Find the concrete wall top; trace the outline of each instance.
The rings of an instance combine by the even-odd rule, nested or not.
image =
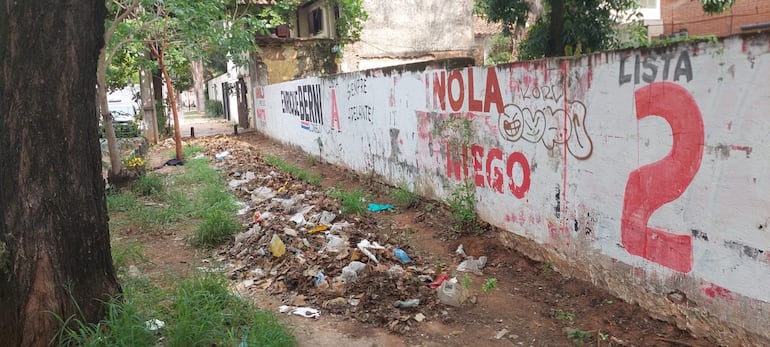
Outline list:
[[[598,53],[573,59],[551,59],[498,66],[449,69],[427,67],[422,70],[376,70],[269,85],[262,91],[265,106],[256,126],[269,136],[358,171],[379,174],[392,184],[407,187],[429,197],[444,199],[455,185],[467,179],[476,185],[477,212],[487,221],[537,245],[549,257],[560,261],[586,278],[699,334],[712,334],[729,343],[770,343],[770,199],[768,134],[770,130],[770,34],[731,37],[719,42],[686,43],[655,49]],[[670,293],[681,293],[685,301],[671,299]]]

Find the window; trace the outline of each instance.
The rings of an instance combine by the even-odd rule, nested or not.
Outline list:
[[[308,13],[308,27],[310,35],[317,35],[323,31],[323,12],[322,8],[318,7]]]

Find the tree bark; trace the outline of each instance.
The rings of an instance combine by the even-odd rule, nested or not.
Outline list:
[[[54,314],[66,319],[73,316],[85,322],[98,322],[104,314],[103,301],[120,291],[111,259],[103,178],[101,172],[96,103],[96,72],[99,50],[103,44],[105,5],[103,0],[66,2],[51,0],[22,1],[0,0],[0,168],[0,328],[0,341],[6,346],[47,346],[59,328]]]
[[[154,105],[152,91],[152,78],[150,70],[146,67],[140,66],[139,70],[140,76],[140,89],[142,110],[143,120],[145,124],[145,134],[151,144],[157,144],[159,140],[158,131],[158,124],[155,107]],[[149,55],[149,51],[145,54]]]
[[[182,160],[183,156],[181,140],[181,134],[176,98],[176,94],[168,71],[164,62],[164,55],[165,49],[157,49],[154,45],[151,49],[152,53],[158,61],[158,65],[165,82],[170,105],[172,112],[174,124],[174,134],[176,155],[176,159]]]
[[[191,60],[190,64],[192,73],[193,85],[196,97],[196,107],[199,113],[205,116],[206,115],[205,104],[205,85],[204,66],[203,61],[199,59],[200,60]]]
[[[97,108],[102,120],[105,131],[105,137],[108,147],[108,153],[110,161],[110,177],[114,177],[119,175],[122,168],[122,164],[117,144],[116,134],[113,124],[113,119],[109,110],[108,94],[106,78],[106,71],[108,63],[105,55],[107,50],[103,47],[99,51],[97,71]]]
[[[564,10],[564,0],[551,0],[550,24],[549,51],[547,56],[564,56],[563,32]]]

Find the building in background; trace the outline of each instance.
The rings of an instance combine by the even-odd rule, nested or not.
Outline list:
[[[756,32],[762,30],[770,30],[770,0],[736,0],[733,6],[721,14],[711,15],[704,12],[700,1],[696,0],[641,0],[642,3],[648,3],[657,2],[660,10],[660,18],[663,24],[663,34],[667,36],[684,34],[693,36],[708,35],[715,35],[720,37],[749,32]]]

